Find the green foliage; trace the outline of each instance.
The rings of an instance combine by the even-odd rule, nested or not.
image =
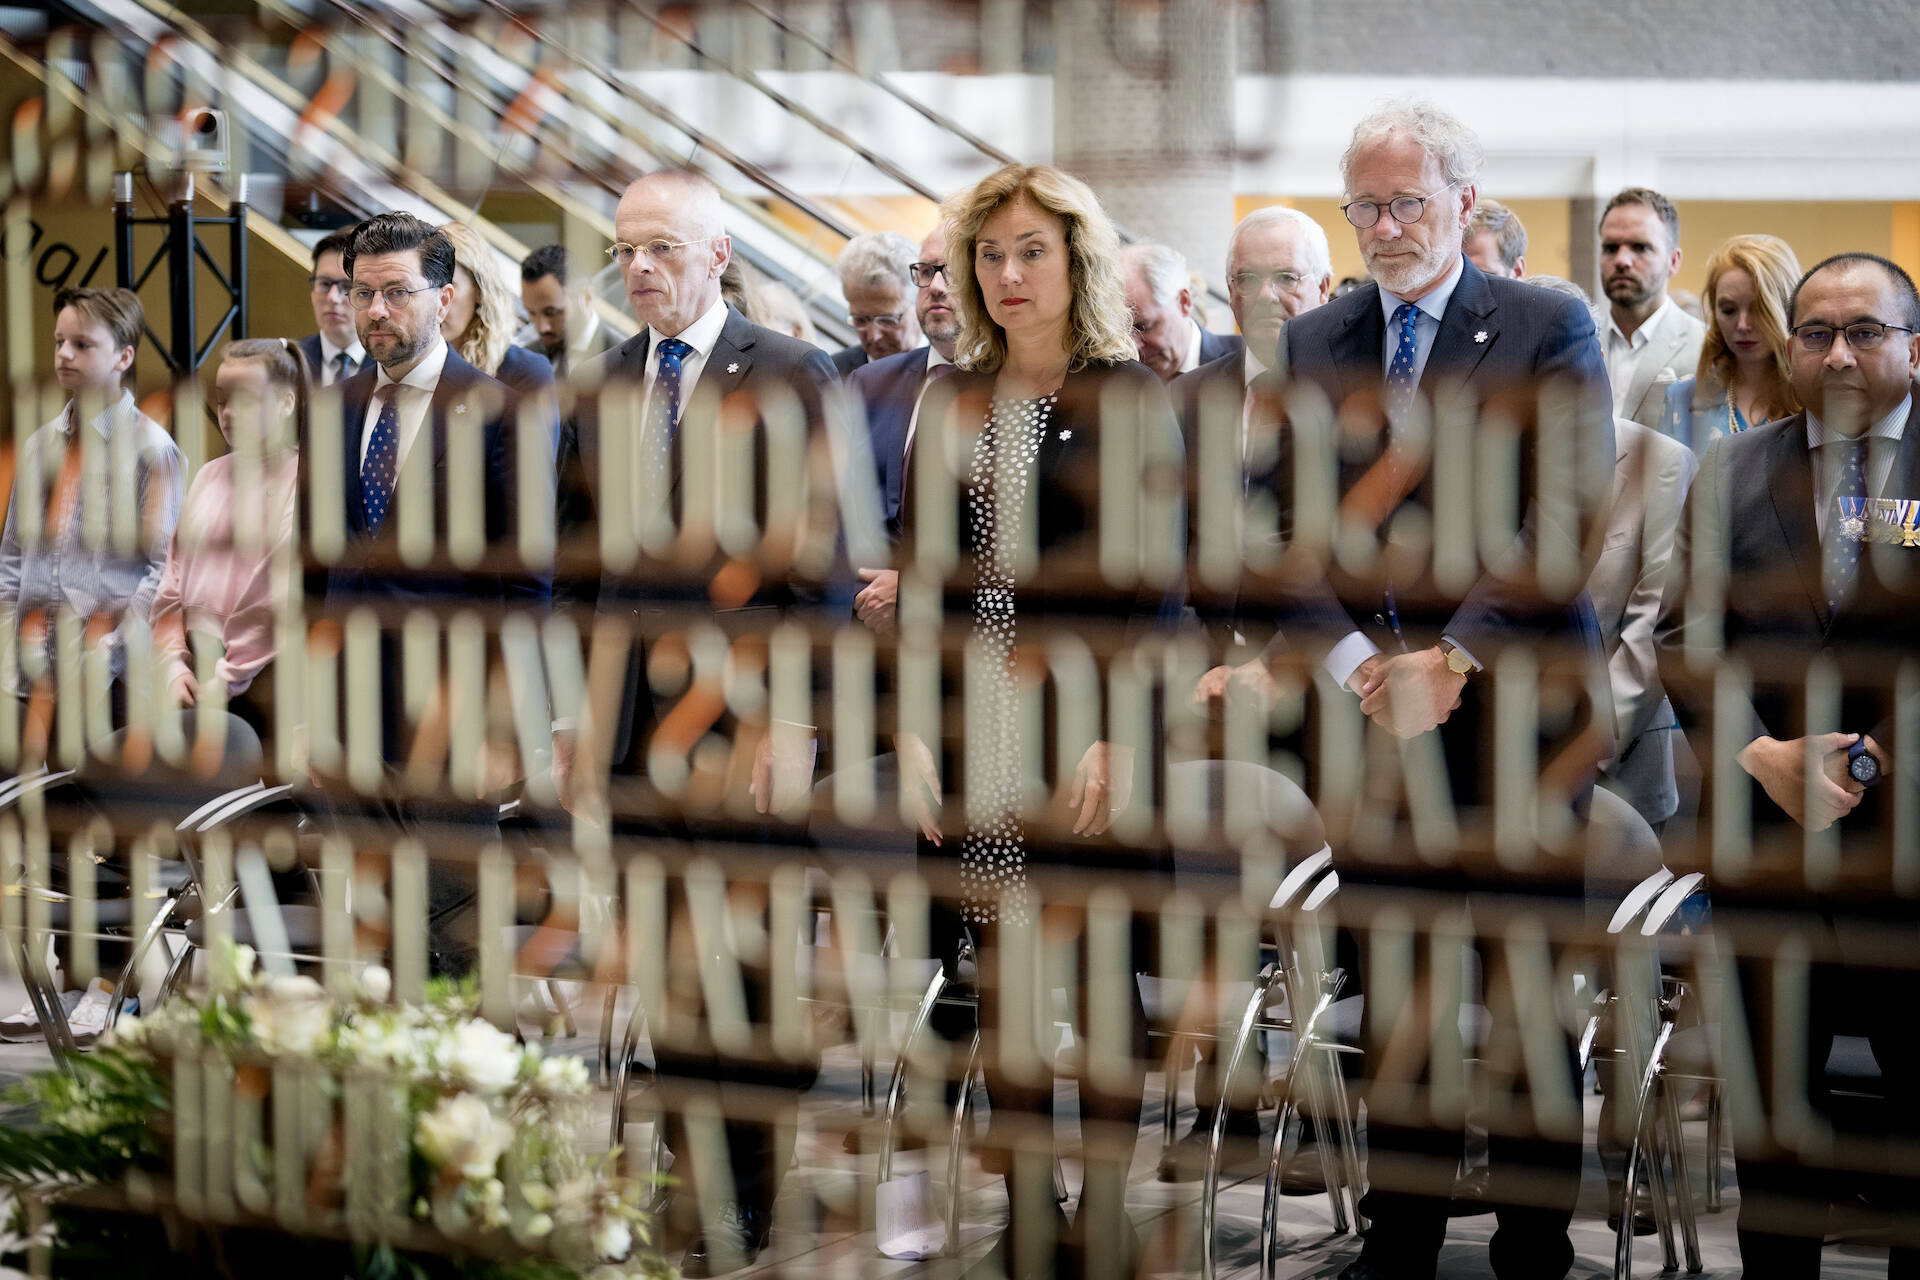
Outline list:
[[[37,1075],[7,1091],[7,1101],[34,1107],[38,1125],[0,1128],[0,1182],[27,1187],[62,1186],[116,1180],[130,1168],[160,1169],[164,1164],[166,1132],[155,1123],[170,1111],[167,1077],[152,1057],[105,1046],[90,1055],[70,1057],[70,1071],[50,1070]]]

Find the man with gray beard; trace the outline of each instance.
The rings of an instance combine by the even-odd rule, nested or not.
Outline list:
[[[1482,146],[1463,122],[1424,102],[1397,102],[1362,119],[1343,158],[1344,211],[1373,280],[1285,325],[1279,361],[1295,384],[1312,383],[1342,416],[1337,470],[1343,510],[1387,550],[1378,573],[1333,572],[1260,602],[1279,631],[1272,649],[1304,656],[1357,698],[1370,723],[1369,769],[1395,754],[1416,761],[1459,823],[1452,837],[1413,820],[1409,787],[1384,771],[1366,781],[1397,814],[1378,826],[1329,832],[1341,880],[1340,920],[1360,926],[1362,981],[1370,983],[1396,971],[1386,947],[1409,911],[1425,922],[1471,909],[1483,954],[1494,1037],[1517,1035],[1501,912],[1562,914],[1581,897],[1578,861],[1520,882],[1485,861],[1479,841],[1494,805],[1495,677],[1509,648],[1565,665],[1589,691],[1606,687],[1598,631],[1589,597],[1533,581],[1535,556],[1582,563],[1585,527],[1606,497],[1615,464],[1611,396],[1592,317],[1577,300],[1481,272],[1461,251],[1474,211]],[[1434,1276],[1464,1131],[1421,1108],[1430,1084],[1459,1070],[1405,1051],[1457,1017],[1436,995],[1364,1011],[1370,1189],[1360,1209],[1373,1223],[1347,1280]],[[1562,1060],[1504,1085],[1507,1105],[1489,1119],[1490,1207],[1499,1215],[1489,1259],[1499,1280],[1561,1280],[1575,1257],[1566,1232],[1579,1186],[1581,1150],[1573,1044],[1561,1037]],[[1440,511],[1435,474],[1445,450],[1480,446],[1423,430],[1419,401],[1451,403],[1478,416],[1496,402],[1525,429],[1513,443],[1519,534],[1481,554],[1479,578],[1442,577],[1418,543]],[[1565,804],[1568,825],[1582,820],[1599,760],[1610,754],[1612,711],[1570,689],[1567,716],[1541,718],[1526,742],[1556,775],[1541,779],[1541,806]],[[1569,510],[1532,502],[1539,433],[1556,431],[1580,501]],[[1285,446],[1274,488],[1282,529],[1293,528],[1292,464]],[[1548,423],[1531,422],[1542,389],[1557,384],[1567,413]],[[1411,990],[1431,990],[1430,948],[1416,938]],[[1412,863],[1400,855],[1409,833],[1442,840]],[[1534,1122],[1531,1095],[1573,1124]]]

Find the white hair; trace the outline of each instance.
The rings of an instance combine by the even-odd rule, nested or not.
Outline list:
[[[1155,302],[1161,305],[1171,304],[1182,289],[1190,288],[1192,283],[1187,261],[1182,253],[1168,246],[1156,243],[1141,243],[1127,246],[1121,253],[1122,272],[1140,271]]]
[[[843,287],[873,286],[889,282],[911,287],[911,265],[918,260],[918,246],[895,232],[874,232],[857,235],[850,239],[836,260],[836,269]]]
[[[1412,139],[1439,165],[1446,181],[1464,186],[1474,181],[1484,160],[1484,149],[1475,132],[1456,117],[1425,100],[1407,98],[1392,101],[1370,113],[1357,124],[1341,162],[1342,180],[1351,195],[1351,170],[1360,150],[1385,138],[1403,136]]]
[[[1230,236],[1226,267],[1227,277],[1231,279],[1239,240],[1244,233],[1263,226],[1281,224],[1293,227],[1301,237],[1307,260],[1309,276],[1317,282],[1332,277],[1332,265],[1329,241],[1325,230],[1312,218],[1299,210],[1284,206],[1269,206],[1254,210],[1237,224]]]

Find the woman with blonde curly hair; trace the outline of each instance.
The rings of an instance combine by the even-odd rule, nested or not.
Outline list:
[[[512,344],[512,336],[516,326],[515,299],[496,264],[494,252],[468,224],[451,221],[440,228],[454,243],[456,259],[452,299],[440,328],[449,345],[476,368],[503,383],[523,401],[535,395],[553,399],[554,378],[551,361],[539,353]],[[556,400],[554,410],[556,431],[558,425]]]
[[[1044,753],[1062,763],[1044,798],[1028,796],[1023,761],[1043,753],[1026,722],[1025,657],[1088,625],[1087,609],[1137,628],[1174,624],[1185,599],[1177,567],[1146,584],[1113,581],[1102,572],[1099,503],[1118,499],[1121,486],[1101,483],[1101,432],[1140,429],[1139,453],[1167,472],[1164,493],[1185,493],[1179,430],[1161,380],[1135,358],[1115,230],[1086,184],[1053,168],[1009,165],[945,202],[946,265],[960,323],[955,373],[922,408],[913,460],[941,457],[952,468],[961,565],[947,600],[972,623],[966,675],[965,769],[941,768],[924,742],[904,734],[899,744],[903,776],[921,818],[923,857],[948,842],[935,811],[943,774],[965,778],[958,837],[958,913],[939,930],[949,976],[956,976],[962,922],[975,938],[992,1127],[980,1146],[984,1166],[1008,1174],[1014,1209],[1005,1244],[1009,1275],[1055,1267],[1046,1238],[1067,1239],[1045,1172],[1050,1162],[1013,1161],[1011,1152],[1050,1145],[1053,1085],[1045,1070],[1016,1077],[997,1042],[999,938],[1034,927],[1027,895],[1029,866],[1087,866],[1101,859],[1101,841],[1130,792],[1133,763],[1123,748],[1090,736],[1049,742]],[[1145,1021],[1132,980],[1134,1037],[1119,1073],[1091,1072],[1080,1079],[1087,1171],[1073,1243],[1116,1272],[1132,1264],[1124,1198],[1144,1086]],[[1139,535],[1179,538],[1185,522],[1176,500],[1164,530],[1131,516]],[[1147,967],[1144,943],[1135,931],[1136,962],[1126,973]],[[906,536],[916,538],[909,492]]]
[[[1795,253],[1785,241],[1771,235],[1749,234],[1731,237],[1710,257],[1702,300],[1709,326],[1695,376],[1673,384],[1668,390],[1665,432],[1701,453],[1715,436],[1732,434],[1798,412],[1801,406],[1789,383],[1787,359],[1790,298],[1802,272]]]

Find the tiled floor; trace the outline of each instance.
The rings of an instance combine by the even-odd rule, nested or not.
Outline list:
[[[963,1176],[963,1256],[920,1262],[890,1260],[878,1254],[870,1228],[874,1158],[845,1155],[841,1135],[860,1118],[856,1054],[848,1046],[827,1052],[820,1083],[806,1100],[797,1167],[784,1182],[773,1247],[752,1270],[754,1275],[882,1280],[905,1277],[947,1280],[960,1276],[990,1248],[1007,1214],[1001,1183],[968,1161]],[[1148,1109],[1132,1173],[1127,1209],[1159,1275],[1197,1275],[1199,1270],[1198,1207],[1200,1183],[1166,1185],[1155,1180],[1161,1082],[1157,1075],[1149,1080]],[[1358,1251],[1357,1238],[1335,1233],[1326,1197],[1282,1198],[1279,1214],[1281,1247],[1277,1273],[1284,1279],[1335,1276]],[[1255,1280],[1259,1275],[1260,1184],[1245,1179],[1224,1187],[1219,1202],[1219,1273],[1223,1280]],[[1604,1224],[1605,1186],[1589,1143],[1587,1168],[1571,1236],[1577,1253],[1574,1277],[1610,1276],[1614,1239]],[[1440,1276],[1451,1278],[1491,1277],[1485,1245],[1494,1219],[1482,1215],[1454,1219],[1441,1261]],[[1724,1212],[1700,1216],[1701,1249],[1707,1278],[1740,1274],[1734,1230],[1739,1191],[1727,1187]],[[1823,1254],[1823,1275],[1845,1279],[1884,1276],[1886,1251],[1866,1244],[1833,1243]],[[42,1045],[0,1045],[0,1083],[8,1083],[49,1062]],[[1070,1090],[1062,1086],[1060,1139],[1067,1186],[1076,1190],[1080,1171],[1072,1154],[1078,1139]],[[598,1000],[582,1004],[580,1035],[557,1046],[591,1058],[599,1014]],[[929,1164],[918,1153],[899,1157],[896,1173],[931,1166],[936,1194],[944,1187],[945,1151]],[[1635,1275],[1657,1275],[1660,1264],[1657,1240],[1640,1240],[1635,1259]],[[1704,1187],[1704,1125],[1688,1125],[1696,1181]],[[24,998],[15,982],[0,979],[0,1012],[11,1012]],[[603,1145],[602,1107],[586,1141]],[[1599,1100],[1588,1099],[1588,1134],[1592,1134]],[[644,1139],[645,1126],[636,1126],[629,1137]]]

